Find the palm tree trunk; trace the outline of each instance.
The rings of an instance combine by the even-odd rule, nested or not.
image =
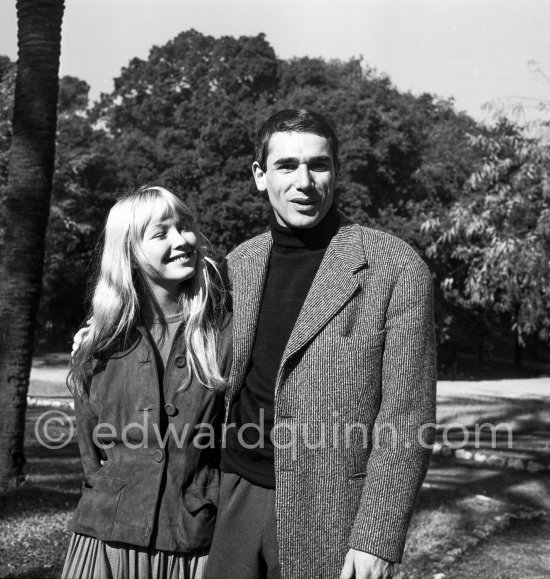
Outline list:
[[[24,452],[24,432],[26,401],[33,350],[35,316],[40,297],[46,230],[49,211],[55,152],[59,58],[64,0],[18,0],[18,57],[13,119],[13,128],[7,191],[3,210],[0,247],[0,493],[14,488],[23,480]]]

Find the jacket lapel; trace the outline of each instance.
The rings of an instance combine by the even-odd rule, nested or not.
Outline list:
[[[234,269],[231,273],[233,296],[233,362],[227,399],[230,402],[238,388],[242,385],[247,370],[253,347],[264,286],[267,275],[269,259],[273,242],[270,234],[258,237],[257,242],[245,257],[238,260]]]
[[[283,354],[279,374],[287,360],[308,343],[344,306],[359,288],[355,273],[367,266],[360,227],[356,225],[343,225],[332,240],[326,252],[312,284]]]

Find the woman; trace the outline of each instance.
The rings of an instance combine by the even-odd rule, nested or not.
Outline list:
[[[223,298],[219,275],[188,208],[172,193],[160,187],[148,187],[121,198],[110,211],[105,228],[105,237],[98,279],[93,293],[91,325],[73,358],[69,380],[74,393],[79,443],[85,477],[82,494],[72,525],[73,533],[62,577],[88,577],[196,579],[201,578],[214,527],[219,483],[218,455],[223,406],[224,379],[230,363],[230,326],[224,321]]]

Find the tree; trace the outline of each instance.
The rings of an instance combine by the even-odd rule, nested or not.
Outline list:
[[[10,61],[7,57],[2,56],[0,59],[0,200],[5,192],[7,181],[9,158],[9,153],[11,142],[13,104],[15,80],[16,69],[15,64]]]
[[[109,159],[122,159],[115,170],[114,194],[144,184],[160,183],[176,191],[194,210],[205,232],[221,255],[244,239],[264,230],[269,206],[265,199],[255,194],[250,173],[257,116],[262,108],[273,101],[278,82],[278,60],[263,35],[236,38],[224,37],[218,39],[190,30],[180,34],[164,46],[153,47],[147,60],[133,59],[116,80],[112,94],[102,96],[92,113],[94,124],[103,127],[104,138],[94,150]]]
[[[106,158],[123,160],[115,172],[119,191],[144,183],[159,182],[181,194],[197,213],[207,234],[223,254],[242,241],[265,228],[269,205],[254,189],[250,175],[255,133],[263,120],[276,110],[287,107],[311,108],[325,114],[333,121],[341,136],[340,208],[349,217],[361,223],[372,223],[386,206],[395,205],[404,218],[410,217],[406,201],[429,200],[433,203],[448,203],[458,195],[462,184],[472,171],[470,148],[464,135],[465,126],[474,131],[475,123],[464,115],[457,115],[449,102],[437,100],[429,95],[418,97],[400,93],[386,77],[365,66],[360,59],[326,61],[319,58],[297,58],[287,61],[279,60],[263,36],[217,39],[191,30],[182,33],[164,46],[153,47],[147,60],[133,59],[116,80],[112,94],[102,96],[93,113],[94,125],[103,127],[105,137],[100,145]],[[457,159],[462,159],[455,169],[452,165]]]
[[[517,347],[523,344],[523,335],[533,335],[542,340],[548,340],[550,332],[550,176],[550,147],[540,140],[525,136],[522,131],[507,121],[501,121],[492,135],[482,135],[473,139],[473,144],[481,150],[485,162],[470,178],[470,189],[465,196],[454,204],[444,216],[431,217],[424,222],[423,231],[433,235],[433,242],[428,251],[431,257],[437,256],[448,264],[446,273],[441,281],[441,287],[448,300],[466,309],[508,319],[517,337]],[[516,348],[516,362],[520,363],[520,349]]]
[[[0,492],[10,491],[23,480],[24,454],[24,427],[27,391],[32,360],[35,317],[39,301],[44,254],[45,237],[49,211],[52,179],[54,167],[61,26],[64,7],[64,0],[17,0],[19,49],[13,115],[13,124],[7,189],[5,194],[0,261],[0,408]]]
[[[493,119],[498,122],[504,119],[508,119],[513,123],[522,127],[524,134],[533,137],[539,137],[548,141],[550,122],[550,98],[537,98],[524,95],[522,96],[508,96],[492,100],[484,104],[483,108],[492,115]],[[527,65],[533,79],[540,84],[545,85],[545,89],[550,89],[550,75],[534,60],[528,60]]]
[[[56,156],[50,214],[46,239],[45,258],[41,298],[38,311],[35,343],[38,349],[67,350],[69,336],[73,335],[85,313],[86,280],[94,246],[112,198],[98,190],[98,178],[101,182],[110,163],[93,151],[94,132],[87,116],[89,85],[78,78],[65,76],[60,79],[59,87]]]

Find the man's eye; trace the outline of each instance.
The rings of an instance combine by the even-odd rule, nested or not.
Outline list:
[[[321,163],[315,163],[309,166],[309,169],[313,171],[319,172],[328,171],[330,166],[326,163],[319,162]]]
[[[293,171],[298,167],[297,163],[292,160],[288,159],[290,160],[282,160],[274,164],[274,169],[280,171]]]

